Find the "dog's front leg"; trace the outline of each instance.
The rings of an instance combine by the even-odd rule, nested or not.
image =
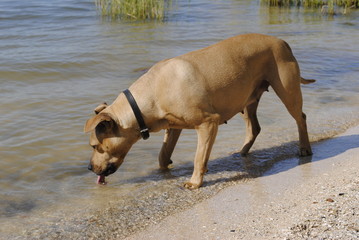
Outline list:
[[[174,150],[176,144],[181,133],[182,129],[166,129],[163,143],[159,156],[159,163],[160,169],[164,170],[168,170],[168,165],[172,163],[171,157]]]
[[[218,128],[218,121],[211,121],[200,124],[196,129],[198,137],[198,142],[197,149],[194,162],[194,169],[193,174],[189,182],[185,182],[184,186],[189,189],[194,189],[199,188],[202,184],[204,175],[207,171],[207,164],[211,150],[217,134]]]

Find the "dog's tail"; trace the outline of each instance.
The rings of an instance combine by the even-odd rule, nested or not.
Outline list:
[[[305,79],[301,77],[301,83],[304,84],[310,84],[315,82],[317,80],[311,79]]]

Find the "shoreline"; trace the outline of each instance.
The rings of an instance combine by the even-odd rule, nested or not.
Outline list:
[[[159,223],[126,238],[126,240],[149,239],[172,239],[176,240],[187,239],[321,239],[359,239],[359,125],[333,138],[313,144],[314,154],[313,161],[299,165],[286,171],[276,170],[275,166],[262,176],[224,189],[212,197],[203,201],[184,211],[176,213],[164,219]],[[320,155],[320,159],[316,159],[316,155]]]
[[[173,240],[202,239],[316,239],[320,238],[331,239],[352,239],[359,236],[359,187],[359,124],[332,138],[312,143],[314,155],[310,157],[300,158],[292,154],[292,143],[269,149],[276,158],[262,162],[257,160],[266,150],[257,151],[247,158],[243,158],[234,154],[224,158],[210,161],[205,183],[203,187],[192,191],[183,188],[181,184],[189,177],[193,170],[191,165],[184,165],[174,169],[167,175],[155,174],[138,180],[137,187],[146,186],[146,192],[131,192],[128,200],[115,193],[116,186],[102,189],[111,194],[103,196],[103,191],[95,191],[102,196],[103,201],[95,201],[92,206],[84,206],[75,201],[61,204],[53,208],[40,209],[35,212],[9,219],[8,223],[0,228],[1,234],[0,239],[124,239],[128,240],[153,239]]]

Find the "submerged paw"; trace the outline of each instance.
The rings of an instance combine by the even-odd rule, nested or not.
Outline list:
[[[300,151],[300,156],[302,157],[309,156],[313,155],[312,151],[310,150],[312,149],[301,148]]]

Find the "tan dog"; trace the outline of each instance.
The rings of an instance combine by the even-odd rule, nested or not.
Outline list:
[[[307,132],[306,117],[302,110],[302,97],[300,83],[308,84],[315,81],[301,78],[298,64],[289,46],[286,42],[275,37],[257,34],[248,34],[233,37],[203,49],[191,52],[184,55],[162,61],[155,65],[129,88],[137,104],[145,125],[152,132],[156,132],[166,128],[164,142],[159,157],[160,168],[166,169],[171,162],[170,158],[182,129],[196,129],[198,136],[198,143],[194,163],[194,172],[189,182],[185,183],[185,188],[194,189],[200,187],[203,182],[203,177],[207,170],[207,164],[219,125],[224,123],[238,113],[242,113],[247,126],[245,142],[241,154],[247,154],[260,131],[260,127],[257,119],[256,112],[261,95],[270,85],[282,101],[298,125],[300,148],[300,156],[306,156],[312,154]],[[134,110],[123,92],[110,106],[103,104],[96,108],[97,115],[86,121],[84,132],[92,131],[90,143],[94,150],[89,169],[99,175],[99,183],[105,183],[105,176],[114,173],[122,163],[131,146],[141,138],[140,125],[139,120],[135,118]]]

